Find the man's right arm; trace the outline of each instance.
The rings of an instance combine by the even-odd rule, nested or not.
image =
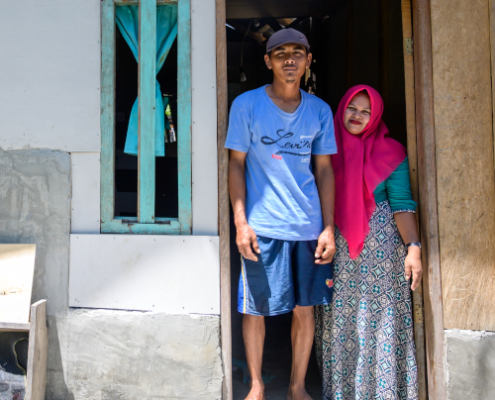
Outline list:
[[[245,211],[246,197],[245,165],[246,153],[233,150],[230,150],[229,171],[229,188],[230,196],[233,208],[234,218],[237,234],[236,241],[239,251],[244,258],[249,260],[258,261],[255,253],[260,254],[259,248],[255,233],[252,228],[248,225]]]

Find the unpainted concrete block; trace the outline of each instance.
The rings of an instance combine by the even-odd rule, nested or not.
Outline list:
[[[33,284],[32,302],[42,299],[48,299],[49,343],[47,386],[47,400],[70,400],[63,375],[62,357],[58,338],[66,333],[57,329],[57,321],[65,318],[68,311],[68,282],[71,176],[70,157],[68,153],[46,150],[0,151],[0,243],[33,243],[37,244],[35,274]]]
[[[447,360],[446,367],[448,374],[448,400],[484,400],[495,399],[495,333],[478,331],[452,330],[445,330],[446,346],[446,354]]]
[[[67,343],[61,344],[61,348],[67,348],[67,354],[63,356],[70,399],[119,400],[151,399],[158,400],[186,399],[207,400],[221,399],[223,377],[220,342],[220,316],[171,315],[149,312],[133,312],[129,311],[72,309],[66,322],[68,334],[66,336]]]

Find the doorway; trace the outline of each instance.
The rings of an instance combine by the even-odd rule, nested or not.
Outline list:
[[[390,135],[404,145],[408,145],[408,127],[406,111],[406,79],[404,71],[403,28],[403,15],[400,2],[388,0],[376,2],[335,0],[331,1],[275,0],[226,0],[228,103],[229,108],[235,97],[247,91],[271,82],[271,72],[266,69],[263,59],[267,38],[276,31],[290,26],[305,33],[309,40],[314,59],[310,72],[302,79],[301,86],[305,91],[311,89],[319,97],[326,101],[334,112],[346,89],[357,84],[367,84],[376,88],[383,97],[385,107],[384,120],[390,131]],[[266,387],[268,399],[285,399],[289,380],[291,355],[290,336],[291,314],[266,319],[267,329],[265,347],[264,370],[271,381]],[[237,313],[237,290],[240,271],[240,257],[235,244],[235,229],[231,217],[230,236],[232,357],[234,366],[233,399],[244,399],[249,387],[240,381],[238,368],[245,361],[241,325],[241,315]],[[308,392],[316,399],[321,398],[321,382],[314,355],[311,359],[306,381]]]

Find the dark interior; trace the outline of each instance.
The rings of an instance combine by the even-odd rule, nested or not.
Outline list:
[[[393,0],[372,1],[362,0],[227,0],[227,50],[229,106],[236,97],[246,91],[271,83],[271,72],[267,70],[263,60],[267,38],[277,30],[290,26],[305,33],[310,43],[313,58],[310,75],[316,79],[307,81],[303,78],[300,86],[306,91],[310,85],[317,95],[328,103],[334,112],[347,89],[356,84],[367,84],[378,90],[382,96],[385,105],[384,120],[390,131],[390,135],[406,146],[407,141],[401,3]],[[266,318],[267,329],[263,367],[266,373],[277,376],[266,387],[268,399],[285,399],[290,375],[291,354],[290,333],[291,313],[280,316]],[[237,311],[238,282],[240,271],[240,256],[235,243],[235,228],[231,214],[232,323],[232,337],[234,365],[238,360],[245,361],[244,348],[242,338],[242,316]],[[313,354],[306,379],[308,393],[315,399],[321,399],[321,382],[316,361]],[[234,371],[234,400],[243,400],[250,389],[236,378],[239,373]],[[246,80],[241,82],[241,73],[245,74]],[[241,70],[241,52],[243,56],[243,64]]]
[[[116,37],[116,145],[115,170],[115,216],[137,217],[137,189],[138,181],[137,156],[130,155],[123,153],[131,110],[138,94],[138,65],[129,47],[117,28]],[[156,217],[178,218],[177,142],[165,144],[165,157],[156,157],[156,190],[155,213]],[[163,67],[157,75],[161,88],[162,94],[169,98],[175,129],[178,135],[177,118],[177,39],[169,52]]]

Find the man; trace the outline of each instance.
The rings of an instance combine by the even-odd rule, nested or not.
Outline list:
[[[242,268],[239,286],[238,311],[243,313],[243,334],[249,371],[251,375],[251,389],[246,400],[264,400],[264,385],[262,379],[262,360],[265,331],[264,316],[277,315],[293,311],[292,330],[291,334],[293,351],[291,379],[287,399],[292,400],[311,400],[305,389],[305,377],[313,342],[314,330],[313,306],[330,303],[333,285],[331,263],[335,251],[334,228],[334,175],[329,155],[337,152],[333,129],[333,118],[329,106],[321,100],[300,90],[300,81],[312,59],[307,38],[301,33],[292,29],[284,29],[272,35],[268,41],[265,59],[267,67],[273,71],[273,84],[244,93],[236,99],[232,105],[226,147],[230,149],[229,177],[230,193],[237,232],[237,244],[242,257]],[[314,175],[311,166],[312,154],[314,162]]]

